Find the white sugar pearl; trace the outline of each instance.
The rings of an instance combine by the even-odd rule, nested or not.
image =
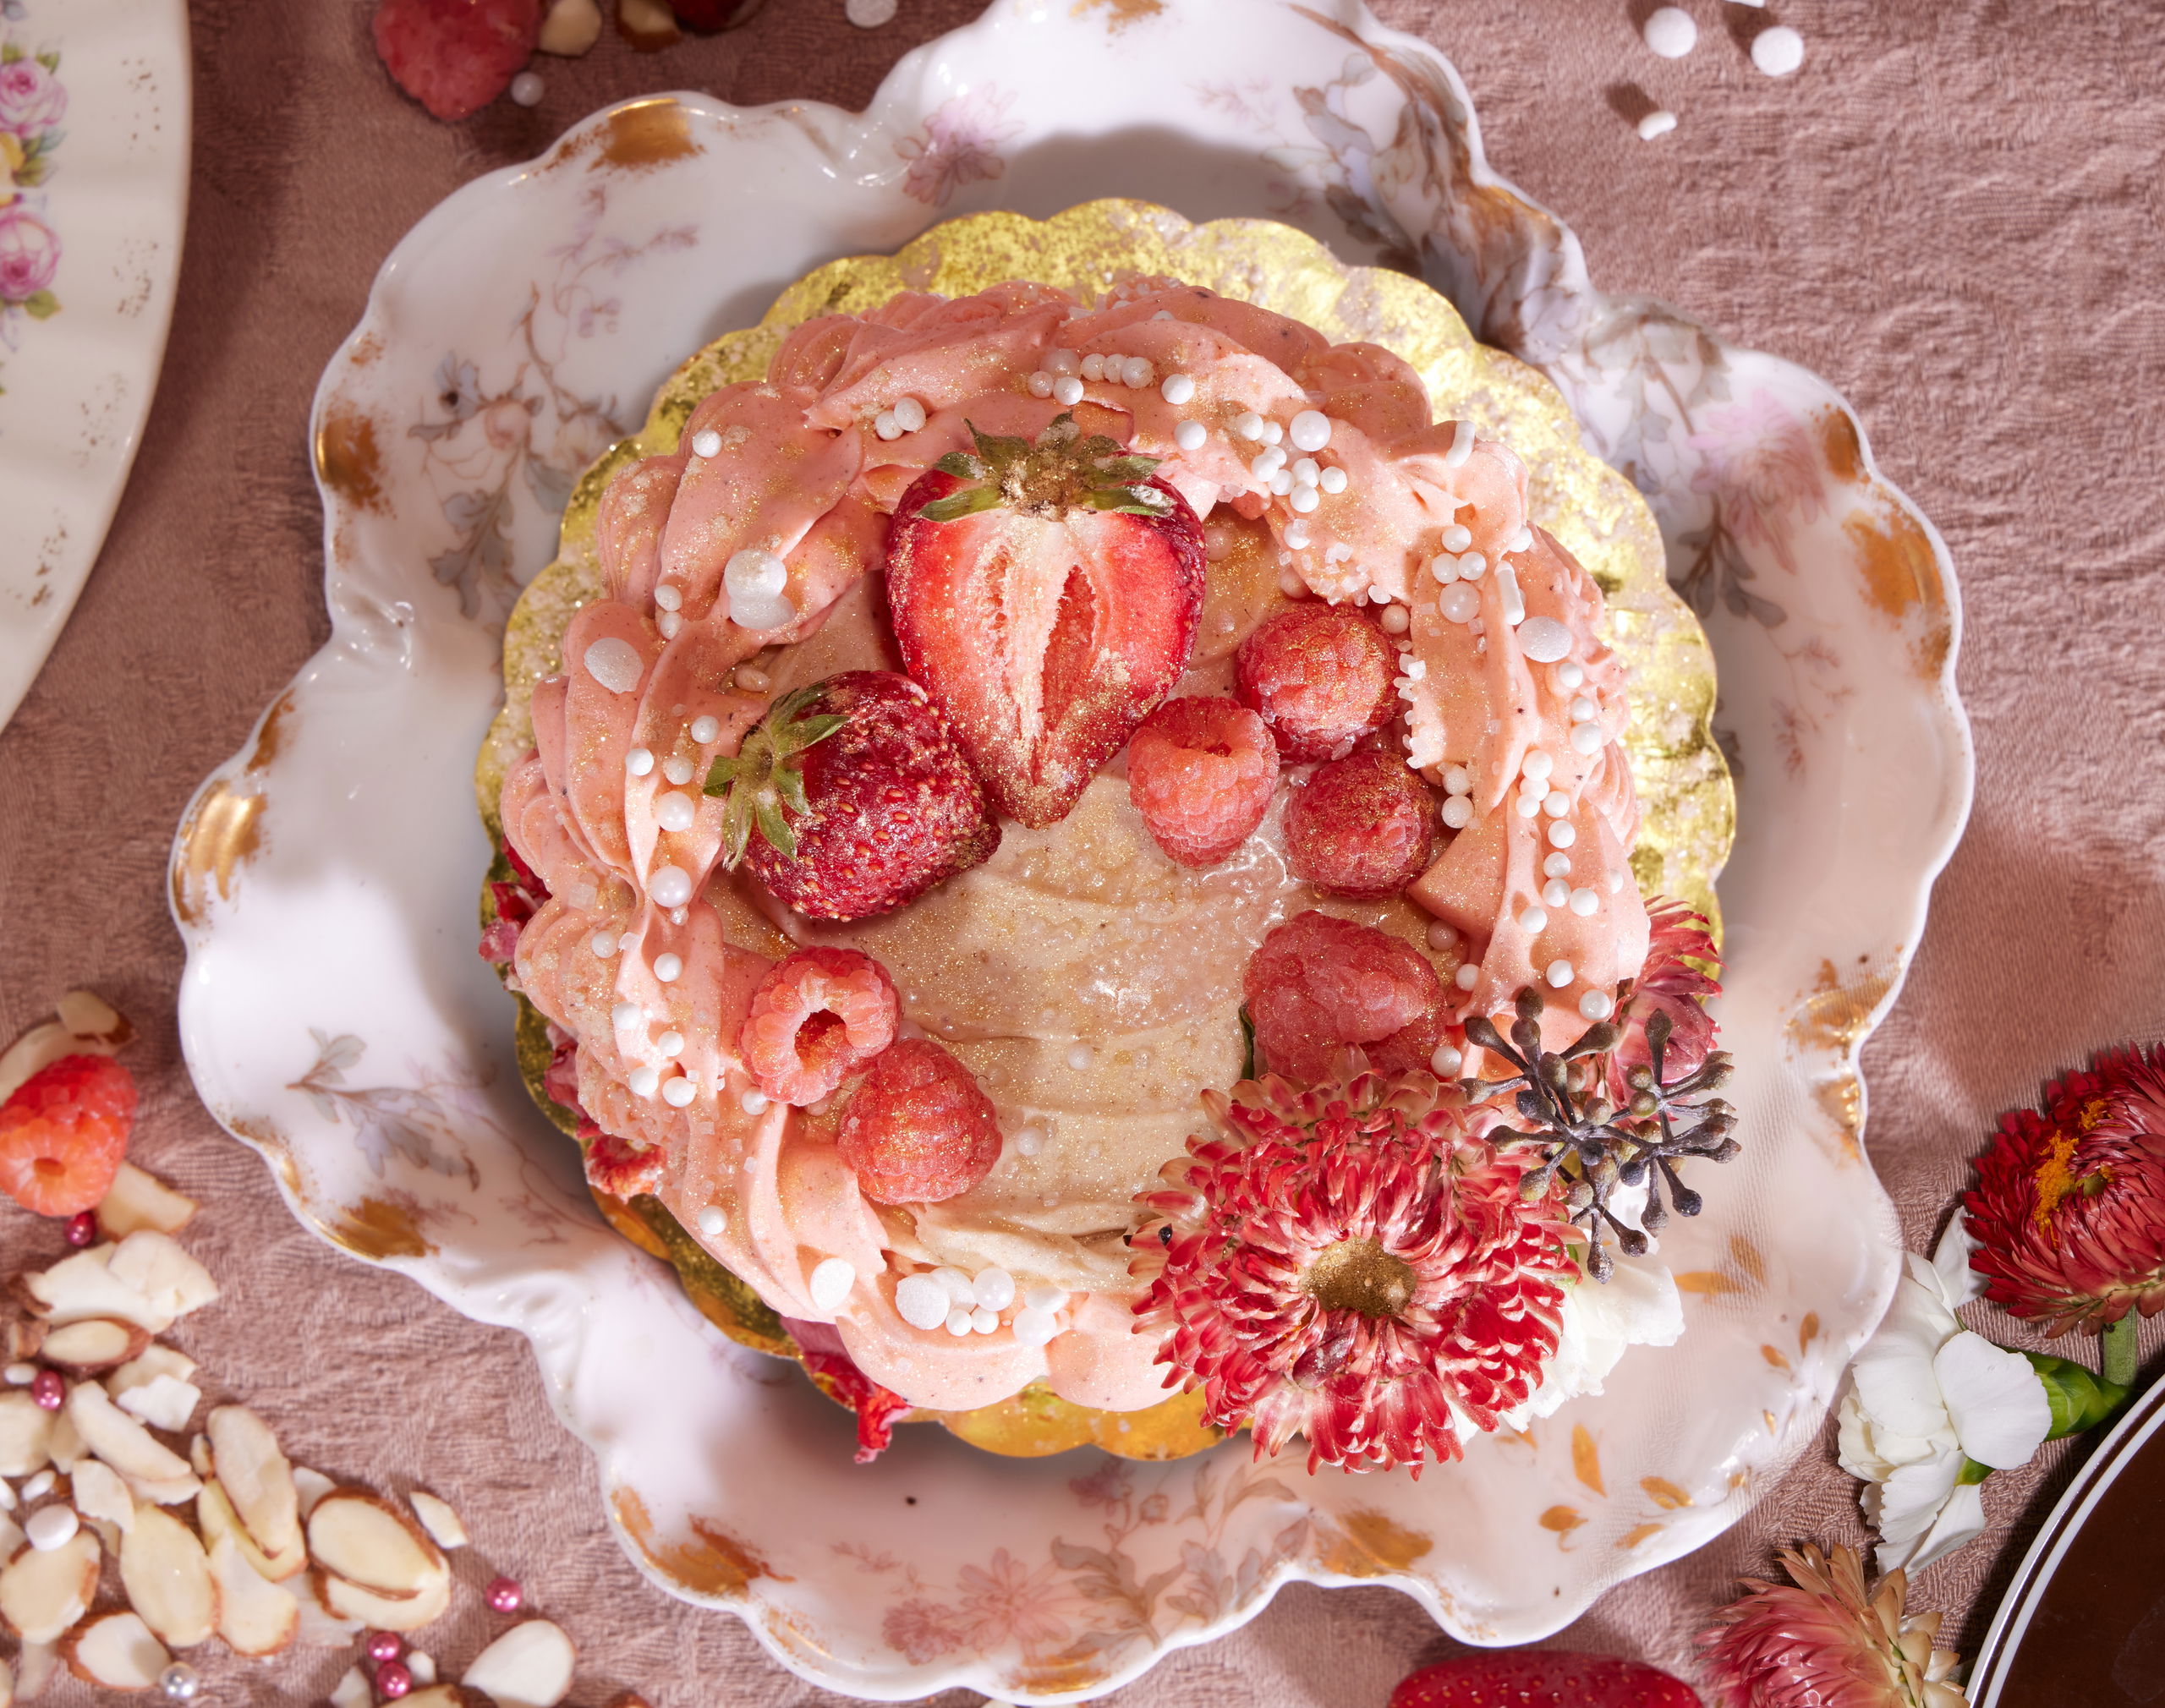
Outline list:
[[[846,1300],[855,1284],[857,1277],[854,1265],[841,1257],[829,1257],[818,1263],[808,1278],[807,1290],[814,1304],[823,1311],[835,1311]]]
[[[1313,485],[1318,483],[1321,472],[1320,468],[1313,457],[1304,456],[1294,461],[1290,466],[1296,483]]]
[[[1266,420],[1263,429],[1262,435],[1263,441],[1274,446],[1280,444],[1285,436],[1285,430],[1280,424],[1274,421]]]
[[[650,1098],[654,1096],[659,1086],[660,1076],[658,1069],[650,1065],[642,1064],[633,1068],[627,1076],[628,1087],[638,1097]]]
[[[1566,816],[1570,811],[1571,803],[1569,795],[1560,790],[1551,790],[1542,802],[1542,808],[1550,818],[1560,819]]]
[[[970,1327],[973,1333],[982,1335],[989,1335],[998,1331],[1000,1326],[999,1313],[981,1306],[973,1309],[970,1317]]]
[[[967,1337],[972,1331],[973,1307],[956,1306],[950,1308],[943,1323],[948,1334],[957,1338]]]
[[[1439,920],[1431,922],[1426,930],[1426,942],[1431,950],[1439,953],[1449,950],[1456,945],[1459,935],[1455,928],[1445,922]]]
[[[1551,961],[1544,972],[1544,977],[1551,988],[1559,989],[1565,988],[1574,981],[1575,972],[1571,964],[1568,960],[1559,958]]]
[[[1430,559],[1428,565],[1428,572],[1437,583],[1447,586],[1459,580],[1459,574],[1456,556],[1450,554],[1441,554]]]
[[[1480,578],[1488,568],[1488,561],[1483,554],[1470,551],[1461,555],[1458,560],[1457,567],[1461,578],[1470,581]]]
[[[657,981],[664,984],[674,983],[682,974],[684,966],[682,957],[673,952],[665,952],[655,959],[652,964],[652,972]]]
[[[732,597],[771,597],[782,592],[787,585],[787,567],[783,559],[774,552],[760,548],[745,548],[732,554],[725,565],[724,584]]]
[[[1346,470],[1339,466],[1325,467],[1320,473],[1318,483],[1324,493],[1334,495],[1344,492],[1348,484],[1348,477]]]
[[[702,715],[693,720],[688,731],[693,741],[702,745],[711,743],[718,738],[721,728],[718,720],[710,715]]]
[[[1549,854],[1543,861],[1543,869],[1545,877],[1561,878],[1570,876],[1572,863],[1570,856],[1560,851]]]
[[[973,1297],[978,1306],[996,1311],[1002,1311],[1013,1302],[1017,1293],[1016,1283],[1011,1273],[1002,1267],[995,1266],[979,1272],[973,1283]]]
[[[1270,448],[1265,448],[1250,461],[1249,468],[1250,474],[1258,482],[1268,482],[1277,474],[1284,460],[1281,455]]]
[[[681,606],[682,595],[680,588],[673,584],[665,583],[656,588],[654,596],[655,604],[660,610],[677,611]]]
[[[1176,407],[1184,405],[1193,398],[1196,388],[1192,377],[1186,374],[1176,373],[1167,375],[1161,382],[1159,390],[1164,401]]]
[[[1384,632],[1395,635],[1403,635],[1410,627],[1411,616],[1406,607],[1394,604],[1384,609],[1378,621]],[[1300,507],[1299,501],[1302,494],[1296,491],[1292,501],[1296,508]]]
[[[1697,26],[1691,14],[1674,6],[1659,8],[1647,17],[1642,29],[1647,47],[1658,56],[1666,58],[1679,58],[1691,52],[1697,39]]]
[[[680,786],[688,784],[695,774],[696,767],[688,756],[674,755],[663,763],[662,775],[669,783]]]
[[[1332,424],[1329,418],[1319,411],[1310,409],[1296,413],[1290,425],[1290,435],[1294,445],[1300,450],[1311,452],[1329,446],[1332,435]]]
[[[523,107],[534,107],[545,96],[546,85],[544,79],[537,73],[529,70],[521,72],[512,79],[508,89],[509,95],[514,103]]]
[[[924,426],[927,417],[924,405],[917,398],[906,397],[894,405],[892,413],[896,423],[906,432],[916,432]]]
[[[902,430],[891,411],[881,411],[875,416],[873,425],[876,436],[883,441],[891,441],[902,436]]]
[[[620,1033],[640,1024],[644,1018],[644,1011],[638,1004],[628,1000],[613,1005],[611,1013],[611,1026]]]
[[[1017,1343],[1027,1347],[1042,1347],[1059,1333],[1056,1319],[1050,1311],[1026,1308],[1017,1314],[1011,1330]]]
[[[1455,583],[1445,589],[1439,600],[1439,609],[1442,616],[1450,621],[1462,624],[1469,622],[1478,614],[1480,608],[1479,596],[1473,588],[1461,582]]]
[[[1598,705],[1590,696],[1577,694],[1570,700],[1568,709],[1570,719],[1575,722],[1586,722],[1595,719],[1598,714]]]
[[[700,1208],[695,1218],[695,1224],[700,1234],[708,1239],[718,1238],[726,1228],[726,1218],[718,1207],[710,1205]]]
[[[718,455],[721,449],[721,441],[720,433],[710,427],[700,430],[693,436],[691,446],[693,454],[702,458],[711,458]]]
[[[1061,348],[1048,350],[1043,362],[1043,370],[1055,377],[1075,375],[1079,370],[1079,357],[1075,350]]]
[[[1041,371],[1030,374],[1026,382],[1027,388],[1032,396],[1040,398],[1050,397],[1052,394],[1055,382],[1052,375]]]
[[[1284,496],[1291,494],[1295,484],[1290,474],[1281,468],[1269,478],[1269,490],[1274,495]]]
[[[1535,780],[1545,779],[1552,775],[1554,768],[1554,760],[1547,752],[1535,748],[1526,754],[1522,764],[1522,772],[1526,778]]]
[[[688,873],[681,868],[670,864],[658,868],[650,875],[647,892],[657,906],[668,909],[687,905],[693,893],[693,883]]]
[[[1455,554],[1466,550],[1472,545],[1472,536],[1469,529],[1461,524],[1451,523],[1441,531],[1440,542],[1444,550]]]
[[[1526,791],[1517,796],[1515,804],[1516,813],[1521,818],[1531,818],[1537,817],[1540,812],[1542,797],[1538,792]]]
[[[1444,782],[1447,793],[1453,795],[1465,795],[1470,793],[1472,785],[1472,775],[1467,769],[1461,766],[1451,766],[1445,770]]]
[[[1471,991],[1479,981],[1479,970],[1473,963],[1469,962],[1460,966],[1455,976],[1454,982],[1458,988]]]
[[[1570,899],[1570,890],[1562,879],[1551,878],[1543,886],[1542,899],[1548,907],[1559,909],[1566,906]]]
[[[1569,630],[1560,621],[1547,616],[1530,616],[1518,627],[1517,638],[1521,650],[1529,660],[1540,663],[1551,663],[1559,660],[1569,652],[1572,639]]]
[[[1473,814],[1473,805],[1469,797],[1455,794],[1449,797],[1441,807],[1439,816],[1444,825],[1455,829],[1462,829],[1470,823]]]
[[[1568,820],[1559,819],[1550,824],[1546,833],[1548,841],[1553,848],[1564,849],[1573,846],[1576,839],[1576,829]]]
[[[688,1106],[693,1102],[696,1093],[696,1087],[688,1077],[678,1074],[662,1085],[660,1092],[663,1101],[671,1107],[681,1109]]]
[[[1054,1285],[1042,1284],[1030,1289],[1023,1296],[1024,1307],[1051,1314],[1063,1309],[1069,1303],[1070,1295],[1066,1290]]]
[[[1279,584],[1281,594],[1289,599],[1303,598],[1309,590],[1305,582],[1295,570],[1289,567],[1280,572]],[[1302,546],[1307,544],[1306,532],[1302,524],[1296,522],[1288,526],[1288,545]],[[1290,537],[1295,528],[1302,528],[1302,538],[1296,542]]]
[[[1015,1147],[1018,1153],[1025,1157],[1033,1157],[1040,1152],[1044,1139],[1043,1130],[1034,1126],[1025,1126],[1017,1134]]]
[[[953,1266],[943,1266],[932,1272],[933,1279],[943,1288],[951,1303],[974,1306],[973,1284],[968,1273]]]
[[[606,930],[597,930],[589,938],[589,948],[600,959],[611,959],[618,953],[620,940],[617,933]]]
[[[1574,751],[1582,755],[1592,755],[1603,746],[1603,738],[1600,725],[1592,723],[1582,723],[1575,726],[1571,731],[1570,742]]]
[[[52,1504],[31,1514],[23,1525],[23,1536],[33,1550],[48,1552],[63,1547],[75,1536],[79,1527],[78,1516],[72,1508],[63,1504]]]
[[[1582,994],[1577,1007],[1582,1017],[1596,1022],[1607,1019],[1614,1011],[1614,999],[1605,992],[1595,990]]]
[[[696,820],[696,808],[688,797],[680,792],[670,791],[659,796],[655,803],[655,815],[657,824],[665,831],[681,832],[689,829]]]
[[[772,682],[766,673],[751,666],[739,666],[734,674],[735,686],[744,692],[754,695],[764,695],[768,692]]]
[[[951,1306],[945,1289],[928,1275],[914,1274],[902,1278],[896,1285],[894,1296],[896,1311],[907,1324],[921,1331],[929,1331],[943,1326]]]
[[[1677,116],[1669,110],[1658,108],[1645,114],[1637,123],[1636,133],[1642,140],[1652,141],[1676,129],[1678,123]]]
[[[1133,355],[1121,362],[1120,379],[1129,389],[1143,389],[1151,385],[1155,378],[1154,365],[1146,358]]]
[[[1285,545],[1292,550],[1304,550],[1311,544],[1312,535],[1308,525],[1303,521],[1295,520],[1288,523],[1283,531],[1282,537]]]
[[[23,1482],[20,1492],[24,1500],[32,1502],[41,1499],[52,1492],[57,1485],[57,1474],[49,1469],[36,1473]]]
[[[1312,485],[1296,485],[1288,497],[1289,505],[1295,512],[1303,514],[1311,513],[1318,508],[1319,502],[1317,489]]]
[[[1105,364],[1104,355],[1099,353],[1093,353],[1082,357],[1080,370],[1082,380],[1092,381],[1102,381],[1105,376],[1104,370]]]
[[[1175,430],[1174,439],[1176,446],[1182,451],[1192,452],[1200,448],[1208,438],[1207,430],[1200,421],[1187,419],[1179,423]]]
[[[1584,684],[1586,679],[1584,667],[1578,661],[1568,660],[1558,665],[1553,674],[1555,683],[1559,692],[1574,693]]]
[[[1077,1072],[1087,1071],[1095,1065],[1095,1052],[1089,1044],[1078,1043],[1069,1048],[1066,1054],[1066,1065],[1072,1070]]]
[[[1517,923],[1530,934],[1537,935],[1548,928],[1548,917],[1545,909],[1537,905],[1529,904],[1520,915]]]
[[[1795,29],[1779,25],[1761,32],[1752,39],[1750,52],[1754,66],[1770,77],[1790,75],[1801,68],[1804,59],[1804,39]]]
[[[1064,406],[1071,407],[1082,401],[1085,389],[1081,380],[1072,375],[1066,375],[1055,380],[1051,388],[1055,400]]]
[[[754,1089],[743,1092],[739,1099],[739,1105],[745,1114],[754,1116],[763,1115],[770,1106],[770,1100],[765,1092]]]
[[[663,1032],[655,1040],[655,1048],[664,1057],[673,1058],[681,1055],[686,1045],[686,1040],[681,1032],[673,1029]]]
[[[1532,532],[1529,528],[1521,527],[1513,534],[1507,544],[1506,550],[1513,554],[1522,553],[1531,549],[1534,542]]]
[[[1464,1055],[1461,1049],[1447,1043],[1438,1046],[1432,1054],[1431,1069],[1439,1077],[1450,1078],[1458,1076],[1464,1065]]]
[[[1598,909],[1599,901],[1597,892],[1590,889],[1582,887],[1572,890],[1570,895],[1568,904],[1572,913],[1581,917],[1591,916]]]
[[[655,766],[655,757],[651,751],[644,747],[633,747],[628,752],[626,758],[626,769],[633,776],[644,776],[651,773]]]
[[[620,637],[608,636],[596,640],[588,646],[582,660],[590,677],[614,693],[628,693],[638,687],[644,670],[640,656],[633,644]]]
[[[657,630],[665,639],[673,639],[680,632],[683,619],[679,612],[673,611],[663,611],[656,618]]]
[[[1262,417],[1253,411],[1241,413],[1232,424],[1232,430],[1236,435],[1252,441],[1259,441],[1263,439],[1265,424]]]

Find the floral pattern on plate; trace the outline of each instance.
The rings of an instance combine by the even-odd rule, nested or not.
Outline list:
[[[60,76],[61,54],[50,47],[29,51],[14,25],[28,10],[15,0],[0,24],[0,349],[17,348],[26,322],[47,320],[62,307],[52,288],[62,252],[62,239],[51,222],[46,187],[52,175],[68,106],[67,89]]]

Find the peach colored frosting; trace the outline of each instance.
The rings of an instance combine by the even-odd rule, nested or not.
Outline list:
[[[919,1405],[951,1410],[993,1403],[1041,1378],[1072,1402],[1128,1410],[1165,1398],[1154,1337],[1133,1333],[1124,1246],[1132,1196],[1184,1147],[1198,1088],[1237,1076],[1240,972],[1270,926],[1319,900],[1285,870],[1277,809],[1231,861],[1203,873],[1173,867],[1140,830],[1115,762],[1061,825],[1007,834],[995,859],[886,918],[814,928],[718,865],[721,806],[700,785],[781,692],[845,668],[897,668],[879,588],[886,517],[916,475],[978,431],[1034,436],[1064,410],[1052,382],[1074,376],[1079,424],[1164,460],[1160,471],[1222,539],[1246,527],[1293,591],[1403,609],[1399,631],[1407,763],[1466,796],[1466,822],[1403,901],[1328,908],[1423,944],[1432,915],[1458,932],[1460,950],[1436,952],[1460,1016],[1499,1011],[1537,978],[1590,1017],[1646,956],[1647,919],[1627,862],[1639,813],[1620,738],[1628,715],[1622,668],[1595,635],[1603,601],[1590,577],[1527,517],[1524,464],[1460,423],[1435,423],[1414,370],[1375,345],[1335,345],[1286,317],[1192,287],[1149,281],[1089,311],[1055,289],[1013,282],[961,301],[905,293],[870,317],[823,316],[794,331],[761,381],[723,387],[693,410],[677,452],[622,472],[602,499],[595,537],[607,594],[578,611],[563,638],[563,671],[533,692],[535,751],[505,780],[504,832],[552,892],[518,942],[516,976],[540,1010],[578,1039],[580,1099],[603,1128],[662,1152],[660,1197],[707,1248],[787,1317],[832,1323],[865,1373]],[[903,994],[907,1026],[939,1036],[972,1065],[1001,1113],[1005,1151],[991,1177],[958,1200],[897,1209],[864,1198],[819,1114],[765,1103],[736,1045],[751,992],[770,962],[724,932],[749,906],[794,940],[851,943],[884,961]],[[1010,1307],[991,1334],[912,1328],[895,1306],[898,1283],[933,1266],[1007,1268],[1022,1288],[1069,1293],[1049,1344],[1017,1338]],[[1269,585],[1224,599],[1214,594],[1185,692],[1226,693],[1232,647],[1285,596]],[[791,621],[762,632],[732,622],[726,567],[744,550],[782,560]],[[1299,510],[1258,463],[1274,426],[1285,458],[1345,471]],[[1091,356],[1149,363],[1143,384],[1082,377]],[[812,1273],[836,1258],[852,1278],[839,1306],[814,1300]],[[1560,852],[1572,901],[1541,902]]]

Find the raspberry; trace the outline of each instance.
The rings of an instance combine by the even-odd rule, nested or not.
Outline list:
[[[378,54],[397,85],[436,118],[448,121],[464,118],[497,97],[534,52],[541,22],[540,0],[382,0],[374,19],[374,37]]]
[[[1291,795],[1284,817],[1287,862],[1294,874],[1330,894],[1357,899],[1381,899],[1395,894],[1428,867],[1435,851],[1437,814],[1427,788],[1395,753],[1370,748],[1326,764]]]
[[[584,1163],[588,1180],[595,1190],[626,1202],[642,1194],[656,1192],[660,1186],[664,1153],[659,1147],[645,1146],[606,1131],[598,1131],[587,1143]]]
[[[1307,600],[1263,623],[1241,644],[1236,657],[1239,700],[1259,713],[1275,738],[1281,754],[1290,761],[1318,760],[1345,753],[1358,738],[1384,725],[1396,712],[1395,651],[1377,627],[1353,608]]]
[[[924,1038],[898,1041],[878,1057],[850,1101],[837,1139],[838,1149],[869,1196],[885,1203],[931,1202],[954,1197],[981,1181],[997,1160],[1002,1146],[995,1111],[967,1066],[940,1046]]]
[[[1442,1033],[1445,994],[1432,966],[1411,944],[1378,931],[1311,910],[1274,928],[1252,954],[1245,976],[1244,995],[1259,1051],[1269,1069],[1311,1083],[1328,1076],[1338,1051],[1351,1045],[1363,1048],[1373,1067],[1390,1073],[1426,1069]]]
[[[1138,729],[1127,750],[1129,797],[1153,837],[1170,858],[1187,867],[1208,867],[1226,858],[1247,839],[1267,810],[1279,769],[1276,747],[1261,716],[1230,698],[1173,699],[1154,711]]]
[[[30,1076],[0,1107],[0,1187],[24,1207],[41,1215],[67,1218],[95,1207],[110,1189],[125,1152],[137,1105],[137,1091],[129,1070],[107,1056],[78,1054],[60,1058]]]
[[[759,1088],[773,1099],[800,1106],[817,1103],[895,1042],[900,1005],[894,986],[880,963],[857,950],[814,946],[797,950],[771,967],[754,991],[740,1036],[740,1047]]]

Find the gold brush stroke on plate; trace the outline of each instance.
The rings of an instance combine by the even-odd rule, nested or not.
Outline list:
[[[671,1542],[660,1538],[644,1500],[633,1488],[621,1485],[611,1492],[611,1501],[619,1524],[641,1555],[655,1569],[694,1594],[741,1600],[751,1583],[762,1578],[786,1583],[791,1579],[772,1571],[759,1554],[714,1523],[694,1514],[688,1519],[693,1540]]]
[[[1632,867],[1644,890],[1688,901],[1720,929],[1713,886],[1733,838],[1735,802],[1727,767],[1708,727],[1716,692],[1712,652],[1695,616],[1669,587],[1659,532],[1641,495],[1584,447],[1577,423],[1551,381],[1510,355],[1477,342],[1448,300],[1408,275],[1345,264],[1308,235],[1269,221],[1222,220],[1199,226],[1146,202],[1110,199],[1082,205],[1042,222],[1005,211],[970,216],[934,227],[891,256],[853,256],[827,264],[785,290],[757,326],[726,334],[690,358],[660,387],[644,428],[599,457],[576,484],[562,518],[558,556],[526,589],[508,620],[503,649],[506,698],[476,761],[476,807],[495,838],[503,775],[533,745],[529,703],[534,684],[559,668],[562,636],[576,611],[603,592],[593,536],[599,500],[616,473],[645,457],[673,453],[693,406],[720,386],[760,379],[789,330],[822,313],[871,313],[902,289],[964,296],[1015,278],[1060,287],[1087,302],[1137,276],[1170,276],[1264,306],[1313,326],[1335,342],[1373,341],[1414,365],[1443,419],[1464,419],[1511,446],[1529,467],[1532,515],[1589,570],[1607,595],[1604,636],[1632,670],[1633,719],[1625,741],[1646,813]],[[1202,1450],[1222,1439],[1187,1394],[1126,1418],[1061,1404],[1033,1389],[995,1406],[938,1420],[974,1444],[1004,1455],[1035,1456],[1089,1442],[1124,1457],[1159,1460]],[[682,1275],[693,1252],[686,1289],[725,1333],[771,1351],[776,1333],[704,1271],[727,1276],[664,1212],[666,1229],[644,1203],[612,1221],[639,1220],[645,1250],[663,1243]],[[521,1013],[519,1058],[529,1089],[561,1127],[572,1119],[541,1093],[546,1036]]]

